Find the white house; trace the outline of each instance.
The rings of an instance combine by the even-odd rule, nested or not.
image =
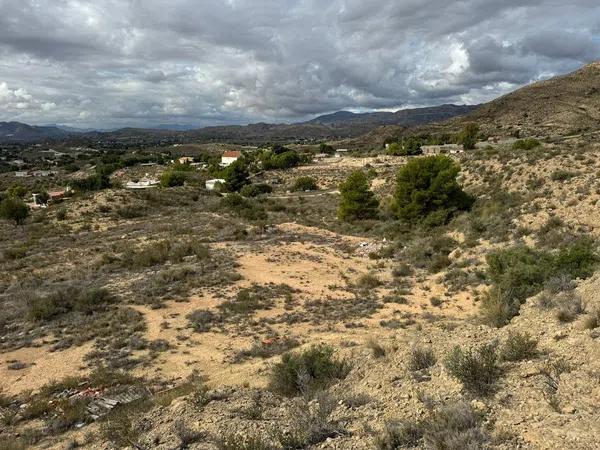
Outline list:
[[[207,180],[205,184],[207,190],[211,191],[215,189],[218,186],[216,185],[221,185],[225,183],[226,181],[223,179],[210,179],[212,180]]]
[[[241,152],[239,151],[225,151],[222,156],[220,165],[223,167],[226,167],[230,165],[241,157]]]
[[[143,178],[145,179],[143,179],[139,181],[130,181],[126,183],[126,188],[129,189],[145,189],[152,188],[158,186],[159,182],[158,180]]]
[[[463,150],[461,145],[456,144],[445,144],[441,145],[427,145],[420,147],[424,155],[434,155],[447,153],[450,154],[455,154],[462,153]]]
[[[337,158],[341,157],[347,154],[349,150],[347,149],[337,149],[335,155]]]

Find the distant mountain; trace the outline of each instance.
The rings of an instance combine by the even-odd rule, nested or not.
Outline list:
[[[34,126],[16,122],[0,122],[0,142],[34,142],[68,137],[69,133],[55,126]]]
[[[0,130],[0,142],[12,141],[25,142],[41,141],[51,139],[70,139],[78,141],[91,141],[140,142],[144,143],[182,141],[248,143],[264,143],[337,139],[356,137],[366,133],[382,125],[390,124],[408,126],[427,124],[470,112],[475,106],[442,105],[435,107],[402,110],[395,112],[354,113],[343,111],[321,116],[309,121],[290,124],[277,124],[257,123],[244,126],[217,126],[194,129],[190,129],[191,125],[179,124],[164,124],[151,129],[137,128],[125,128],[109,131],[95,130],[89,131],[71,128],[61,128],[57,126],[37,127],[11,122],[5,133]],[[12,129],[19,129],[18,133]]]
[[[199,128],[195,125],[187,124],[161,124],[151,127],[154,129],[162,130],[181,131],[186,131],[193,130]]]
[[[55,127],[60,129],[69,133],[82,133],[96,131],[108,131],[106,130],[101,130],[94,128],[84,128],[72,127],[64,125],[56,124],[45,124],[44,127]]]
[[[352,124],[362,126],[371,126],[394,125],[406,126],[421,125],[442,121],[469,113],[475,110],[480,105],[457,105],[448,104],[439,106],[400,110],[392,112],[354,113],[347,111],[341,111],[326,115],[320,116],[307,123],[317,123],[333,127],[343,127]]]

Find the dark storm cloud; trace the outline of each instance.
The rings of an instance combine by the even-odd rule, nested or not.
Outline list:
[[[600,58],[600,6],[597,1],[575,0],[568,3],[555,0],[466,0],[458,1],[428,0],[205,0],[95,0],[0,0],[0,118],[36,123],[52,122],[86,126],[148,125],[183,121],[200,125],[257,121],[288,121],[340,109],[388,109],[448,102],[471,103],[485,101],[540,78],[572,70],[584,63]]]

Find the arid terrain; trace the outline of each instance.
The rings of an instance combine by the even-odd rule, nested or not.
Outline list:
[[[584,240],[593,255],[600,230],[600,145],[566,138],[523,150],[499,143],[451,157],[461,166],[458,182],[476,201],[470,210],[437,227],[409,226],[393,219],[390,207],[399,169],[407,163],[406,157],[353,155],[320,159],[294,168],[259,173],[253,182],[276,180],[273,191],[234,204],[192,182],[180,187],[132,191],[116,187],[73,195],[62,202],[34,212],[24,225],[2,224],[0,379],[2,388],[0,448],[126,448],[268,449],[289,448],[378,449],[412,448],[589,449],[600,446],[600,291],[600,271],[578,278],[561,273],[546,279],[505,322],[501,312],[482,307],[498,283],[490,269],[489,254],[523,246],[539,251],[540,259]],[[337,219],[340,183],[356,169],[364,169],[381,208],[380,219],[344,222]],[[318,369],[309,374],[293,368],[297,380],[281,378],[282,356],[314,352]],[[159,177],[169,164],[146,168],[130,166],[112,174],[113,179],[133,179],[149,169]],[[319,190],[295,192],[290,187],[302,175],[316,179]],[[525,284],[533,267],[523,267]],[[93,415],[97,404],[107,411]],[[486,360],[485,348],[495,354]]]

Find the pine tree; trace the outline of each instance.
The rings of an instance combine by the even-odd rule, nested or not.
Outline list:
[[[379,202],[375,197],[372,191],[369,190],[369,184],[366,175],[361,171],[355,171],[340,185],[341,199],[338,210],[338,218],[344,221],[348,221],[377,218]]]

